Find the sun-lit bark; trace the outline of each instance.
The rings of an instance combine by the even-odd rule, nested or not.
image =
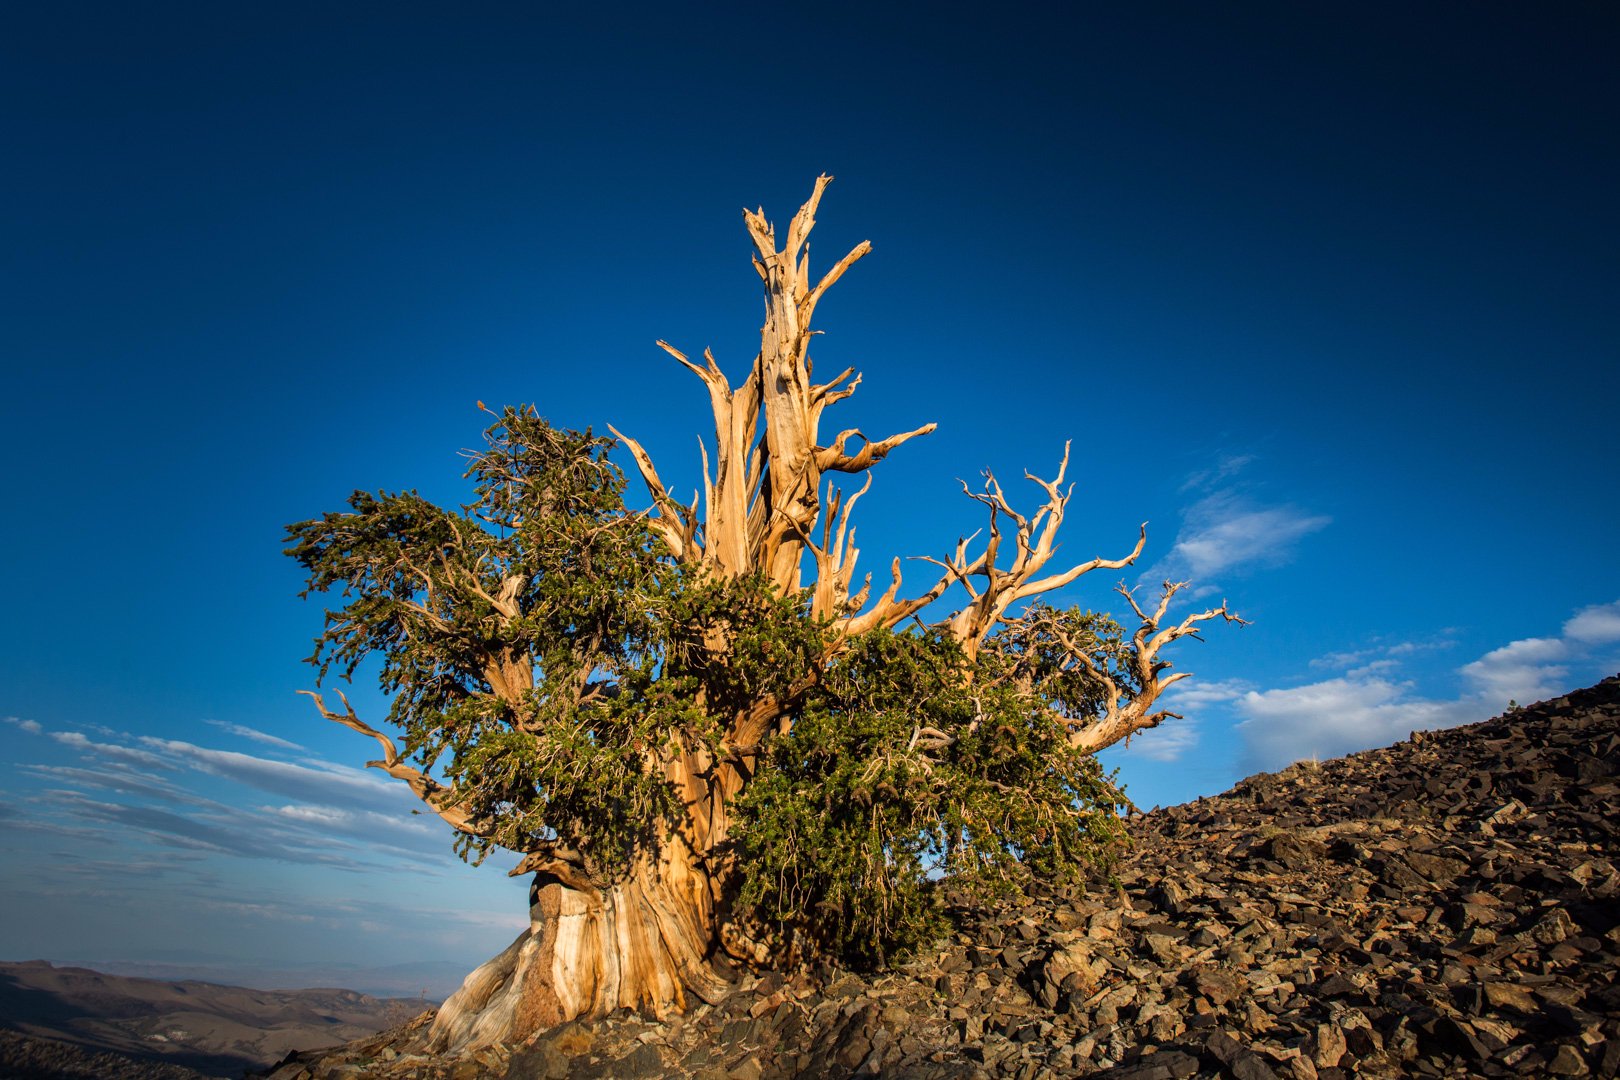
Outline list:
[[[316,708],[323,717],[377,740],[383,747],[384,759],[366,762],[368,767],[377,768],[406,783],[418,797],[456,831],[471,836],[484,836],[484,828],[477,823],[456,791],[404,762],[393,740],[360,720],[341,691],[337,693],[346,711],[341,714],[330,711],[320,694],[310,691],[298,691],[312,699]]]
[[[801,568],[821,512],[821,482],[824,472],[863,473],[904,442],[934,430],[934,423],[874,441],[855,429],[843,430],[824,446],[818,432],[825,408],[854,394],[861,378],[850,368],[823,384],[813,382],[812,316],[827,290],[872,249],[868,241],[859,244],[816,280],[812,277],[807,244],[829,176],[817,179],[811,196],[793,217],[781,246],[762,210],[743,212],[755,253],[752,261],[764,285],[765,312],[760,347],[744,380],[733,388],[708,349],[701,365],[667,342],[657,344],[701,379],[707,389],[716,428],[713,458],[704,447],[702,506],[683,506],[670,496],[647,453],[637,441],[613,429],[629,449],[652,495],[661,534],[675,557],[733,578],[760,571],[784,594],[802,589]],[[835,616],[848,599],[846,574],[844,594],[816,593],[816,615]]]
[[[637,865],[625,880],[607,888],[565,883],[543,871],[536,873],[531,889],[530,925],[505,951],[473,972],[438,1011],[429,1037],[434,1049],[456,1049],[522,1039],[536,1031],[581,1016],[602,1016],[623,1007],[662,1017],[683,1010],[698,1000],[716,1002],[728,987],[710,963],[714,913],[705,876],[694,872],[690,853],[670,853],[655,864]]]

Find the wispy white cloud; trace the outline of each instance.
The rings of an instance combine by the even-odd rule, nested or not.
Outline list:
[[[117,858],[79,858],[63,861],[52,867],[52,876],[59,879],[82,879],[87,883],[100,884],[116,880],[123,889],[135,888],[143,881],[149,884],[184,879],[188,886],[212,888],[220,884],[222,879],[205,869],[210,858],[206,852],[168,850],[155,857],[140,857],[129,855]]]
[[[1309,660],[1309,667],[1316,669],[1343,670],[1362,663],[1372,657],[1379,655],[1379,649],[1370,648],[1365,649],[1334,651]]]
[[[1242,772],[1275,768],[1308,757],[1332,757],[1396,741],[1413,731],[1448,726],[1484,718],[1475,700],[1433,701],[1409,696],[1410,685],[1376,677],[1336,678],[1299,687],[1247,693],[1238,703],[1238,711],[1246,717],[1236,728],[1243,741]]]
[[[292,819],[327,826],[335,825],[347,822],[351,816],[348,812],[331,807],[304,805],[285,805],[280,807],[265,807],[267,811]]]
[[[194,805],[218,805],[188,792],[158,777],[115,766],[95,768],[25,764],[18,767],[21,772],[46,779],[105,789],[126,794],[135,794],[165,802]]]
[[[83,752],[161,770],[173,768],[171,764],[154,753],[113,743],[97,743],[78,731],[53,731],[48,733],[51,739],[61,744]]]
[[[1329,525],[1330,518],[1288,505],[1264,505],[1235,492],[1217,492],[1199,500],[1186,510],[1183,523],[1171,550],[1159,566],[1146,576],[1211,584],[1217,576],[1240,567],[1280,564],[1290,559],[1299,540]]]
[[[1426,639],[1390,641],[1375,638],[1370,644],[1358,649],[1331,652],[1308,661],[1311,668],[1350,673],[1363,670],[1391,670],[1391,661],[1397,666],[1404,658],[1425,653],[1455,648],[1454,629],[1447,628]]]
[[[1175,683],[1162,697],[1161,704],[1174,711],[1197,708],[1234,700],[1242,696],[1252,688],[1251,684],[1241,679],[1215,680],[1202,681],[1196,678]]]
[[[1238,478],[1257,458],[1251,453],[1230,453],[1220,456],[1212,466],[1189,475],[1181,491],[1202,493],[1182,512],[1182,524],[1168,553],[1140,576],[1139,582],[1154,583],[1165,580],[1190,581],[1195,585],[1188,595],[1192,600],[1220,592],[1219,577],[1261,566],[1276,566],[1291,559],[1301,539],[1328,526],[1331,518],[1294,505],[1267,500],[1253,493],[1255,485]]]
[[[93,845],[110,845],[131,854],[148,845],[203,853],[327,866],[358,873],[379,872],[407,860],[420,873],[433,873],[448,848],[447,829],[437,817],[409,813],[418,804],[402,783],[309,756],[297,764],[147,735],[134,740],[128,733],[84,725],[106,733],[106,741],[95,741],[81,731],[40,731],[52,741],[84,755],[82,765],[19,763],[16,775],[46,782],[29,806],[19,813],[32,832],[50,832]],[[279,806],[242,805],[246,792],[268,792],[295,801]],[[202,796],[188,778],[203,776],[226,780],[226,787],[210,790],[228,803]]]
[[[238,813],[230,812],[209,816],[189,815],[157,807],[94,800],[77,792],[52,792],[53,800],[79,821],[132,830],[158,843],[217,854],[303,863],[328,862],[332,856],[311,846],[286,843],[286,838],[242,820]]]
[[[1131,754],[1154,761],[1165,763],[1177,761],[1199,744],[1202,735],[1200,722],[1196,719],[1171,719],[1166,720],[1156,728],[1141,732],[1132,737],[1130,745],[1125,749]]]
[[[1461,673],[1477,686],[1481,695],[1497,701],[1515,700],[1526,703],[1545,697],[1555,692],[1570,670],[1562,662],[1569,658],[1572,651],[1569,643],[1562,639],[1530,638],[1516,641],[1491,651],[1460,669]]]
[[[413,815],[397,812],[357,811],[328,806],[301,804],[266,806],[259,809],[287,821],[331,833],[346,835],[359,840],[374,840],[392,836],[401,843],[423,842],[443,843],[449,828],[435,815],[427,814]]]
[[[1397,643],[1326,656],[1312,665],[1344,669],[1343,675],[1297,687],[1250,691],[1233,703],[1243,720],[1235,727],[1243,741],[1241,764],[1243,770],[1274,769],[1306,757],[1330,757],[1395,742],[1411,732],[1483,720],[1502,711],[1512,700],[1525,705],[1560,692],[1578,663],[1593,666],[1594,647],[1620,640],[1620,602],[1586,607],[1565,623],[1561,637],[1537,637],[1515,640],[1457,668],[1466,688],[1454,698],[1433,698],[1414,694],[1412,683],[1394,679],[1399,657],[1446,645],[1442,642]]]
[[[40,734],[43,730],[39,722],[31,719],[23,719],[13,716],[3,718],[5,723],[15,726],[28,734]]]
[[[316,916],[306,911],[297,911],[283,904],[267,904],[241,901],[203,898],[198,901],[198,906],[226,913],[235,917],[253,919],[271,919],[307,923],[316,922]]]
[[[190,742],[129,734],[97,726],[111,740],[133,740],[140,746],[124,745],[123,741],[94,741],[80,731],[40,731],[52,741],[90,757],[103,759],[100,765],[84,768],[24,764],[21,768],[39,776],[54,776],[106,789],[134,792],[175,801],[199,801],[175,783],[151,773],[174,773],[188,768],[259,791],[288,797],[319,806],[334,804],[361,811],[396,815],[414,803],[403,785],[366,770],[310,757],[298,763],[196,745]],[[17,721],[17,726],[40,726],[32,721]]]
[[[362,808],[398,808],[406,794],[398,782],[367,774],[364,770],[322,763],[320,768],[229,751],[206,748],[188,742],[144,736],[139,741],[145,746],[162,752],[200,771],[263,791],[317,804],[357,805]]]
[[[1374,660],[1348,670],[1347,675],[1351,678],[1361,678],[1395,672],[1401,665],[1400,661],[1390,657]]]
[[[287,814],[270,807],[235,807],[198,798],[158,806],[135,801],[113,802],[70,789],[50,789],[40,794],[58,825],[96,830],[99,840],[133,851],[137,838],[168,847],[234,857],[326,866],[364,874],[395,866],[403,859],[426,869],[442,860],[446,844],[443,830],[436,832],[419,820],[405,815],[363,814],[308,808],[308,812]],[[151,792],[118,789],[122,795],[151,796]],[[84,778],[53,773],[60,778],[85,782]]]
[[[277,748],[291,750],[304,750],[301,745],[244,725],[211,719],[207,719],[205,723],[231,734]]]

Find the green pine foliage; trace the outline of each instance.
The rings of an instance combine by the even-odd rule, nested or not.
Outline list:
[[[749,912],[801,955],[879,965],[930,939],[942,927],[941,883],[988,893],[1022,887],[1033,876],[1064,880],[1108,859],[1120,836],[1121,793],[1092,756],[1069,748],[1063,721],[1096,711],[1100,684],[1084,670],[1062,664],[1058,640],[1085,642],[1096,664],[1128,683],[1123,635],[1106,617],[1040,608],[968,657],[954,640],[925,630],[879,631],[842,644],[798,597],[776,597],[762,579],[722,580],[689,572],[670,558],[643,515],[624,506],[625,477],[608,458],[614,440],[552,427],[530,407],[495,413],[483,450],[469,457],[473,500],[455,511],[438,507],[414,492],[353,493],[346,509],[288,526],[288,552],[308,573],[306,593],[327,593],[335,599],[310,659],[322,677],[350,677],[367,657],[381,658],[380,679],[408,756],[471,807],[481,835],[457,837],[464,857],[481,860],[494,846],[525,853],[544,843],[566,843],[604,883],[626,870],[634,853],[658,845],[681,810],[676,791],[650,763],[661,749],[704,745],[718,758],[724,722],[766,697],[792,703],[788,720],[767,733],[735,811],[730,850],[713,854],[735,869],[735,910]]]
[[[802,953],[876,965],[929,940],[942,929],[941,883],[987,898],[1019,889],[1032,878],[1072,881],[1088,866],[1106,867],[1122,835],[1117,815],[1124,797],[1093,757],[1068,747],[1061,719],[1032,684],[1023,658],[991,649],[969,664],[955,640],[928,632],[879,631],[853,642],[829,667],[788,734],[774,741],[769,763],[740,800],[739,860],[746,875],[741,897]]]

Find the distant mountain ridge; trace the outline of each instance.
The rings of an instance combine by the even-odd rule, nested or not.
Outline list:
[[[195,1074],[239,1078],[245,1069],[261,1067],[295,1049],[355,1039],[395,1025],[422,1010],[421,998],[377,998],[341,989],[259,990],[192,980],[170,981],[127,977],[36,961],[19,963],[0,962],[0,1026],[29,1038],[8,1038],[0,1043],[0,1076],[78,1075],[104,1077],[140,1074],[133,1062],[128,1073],[112,1073],[107,1061],[96,1067],[100,1072],[74,1073],[76,1057],[30,1040],[48,1040],[99,1053],[190,1070]],[[172,1074],[148,1072],[154,1078]]]
[[[171,982],[192,981],[275,990],[296,990],[319,987],[340,987],[376,998],[418,998],[425,1007],[436,1004],[458,988],[475,961],[472,957],[457,961],[428,961],[381,966],[331,963],[278,964],[205,957],[171,960],[105,960],[92,957],[65,957],[52,960],[59,967],[84,967],[104,974]]]

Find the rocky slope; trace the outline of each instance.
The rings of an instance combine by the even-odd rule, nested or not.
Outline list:
[[[94,1051],[55,1040],[30,1036],[12,1030],[0,1028],[0,1075],[7,1080],[109,1080],[209,1080],[204,1074],[182,1066],[146,1060],[108,1051]]]
[[[293,1055],[271,1074],[277,1080],[376,1077],[449,1080],[693,1076],[707,1080],[868,1075],[916,1078],[1100,1075],[1135,1080],[1228,1076],[1243,1080],[1418,1076],[1614,1076],[1620,1072],[1620,825],[1620,677],[1579,692],[1469,727],[1417,735],[1393,747],[1247,779],[1225,795],[1153,813],[1131,823],[1135,846],[1115,891],[1038,896],[1018,908],[964,910],[956,939],[898,971],[875,977],[767,978],[667,1025],[629,1016],[563,1026],[520,1048],[487,1050],[460,1061],[420,1054],[428,1013],[403,1028],[333,1050]]]

